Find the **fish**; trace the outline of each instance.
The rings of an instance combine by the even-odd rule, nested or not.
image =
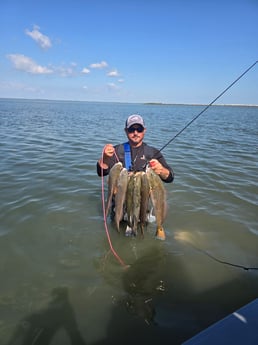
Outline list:
[[[134,173],[132,172],[130,172],[128,176],[128,181],[126,194],[126,198],[125,207],[127,218],[127,222],[130,228],[132,228],[133,218],[132,219],[133,211],[133,201],[134,197],[133,192],[134,178],[133,180]]]
[[[135,172],[129,174],[129,179],[127,188],[126,199],[126,209],[129,227],[132,229],[133,235],[137,236],[138,224],[140,215],[141,199],[141,172]]]
[[[144,229],[146,225],[147,221],[147,213],[149,204],[150,194],[150,189],[149,182],[147,176],[145,172],[142,172],[141,175],[141,202],[140,213],[140,217],[139,222],[140,220],[140,224],[141,234],[143,238],[144,236]]]
[[[112,199],[113,197],[117,192],[117,186],[118,180],[120,173],[123,168],[123,166],[121,162],[117,162],[110,170],[109,174],[108,185],[108,193],[105,211],[106,218],[108,214],[112,203]]]
[[[150,189],[150,196],[152,204],[154,209],[154,213],[156,218],[156,235],[155,233],[156,238],[163,240],[165,240],[165,232],[163,226],[167,211],[166,192],[165,188],[162,181],[158,175],[149,167],[147,167],[146,170],[146,175],[149,183]]]
[[[117,231],[120,232],[120,223],[123,218],[124,212],[124,207],[128,182],[129,177],[128,176],[128,172],[126,168],[123,168],[120,173],[118,178],[117,185],[117,191],[115,195],[115,220]]]
[[[133,224],[132,229],[134,234],[137,235],[138,224],[140,216],[141,202],[141,172],[136,172],[134,175],[133,197]]]
[[[147,223],[147,214],[149,206],[152,204],[156,222],[156,238],[163,240],[165,240],[165,232],[163,226],[167,211],[166,195],[166,191],[162,181],[158,175],[149,167],[146,168],[146,172],[128,172],[123,166],[121,162],[117,162],[110,170],[108,184],[108,194],[106,206],[106,216],[107,216],[114,198],[115,204],[115,215],[114,217],[117,231],[120,232],[120,221],[127,216],[127,221],[130,234],[136,236],[138,231],[138,226],[140,226],[142,238],[144,236],[144,230]]]

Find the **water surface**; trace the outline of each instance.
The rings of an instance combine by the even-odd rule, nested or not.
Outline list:
[[[122,259],[130,268],[125,270],[111,254],[103,222],[101,180],[96,174],[96,163],[104,145],[109,142],[115,144],[125,141],[124,122],[128,115],[138,112],[144,117],[147,127],[146,142],[160,149],[202,110],[203,106],[186,106],[16,100],[0,99],[0,186],[1,190],[0,217],[0,344],[113,344],[145,341],[152,345],[162,341],[179,344],[214,322],[258,297],[258,274],[256,269],[245,269],[218,262],[220,260],[248,268],[258,268],[258,185],[257,181],[258,167],[258,107],[246,107],[212,106],[177,138],[161,151],[176,173],[175,183],[166,185],[169,210],[165,225],[167,238],[164,243],[154,239],[155,225],[149,224],[144,240],[127,238],[117,233],[113,224],[109,221],[108,226],[113,246]]]

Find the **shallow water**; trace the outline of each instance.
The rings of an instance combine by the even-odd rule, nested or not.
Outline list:
[[[176,175],[174,183],[166,185],[169,210],[165,223],[167,238],[165,242],[154,240],[155,224],[149,225],[144,239],[131,239],[117,233],[113,224],[109,221],[108,226],[113,246],[128,268],[123,268],[110,251],[103,220],[101,193],[101,180],[96,174],[95,165],[106,142],[118,143],[125,141],[124,122],[129,114],[138,112],[144,116],[147,126],[146,141],[160,149],[194,117],[202,110],[202,106],[175,106],[131,104],[14,100],[1,99],[0,104],[0,185],[1,189],[0,256],[0,344],[113,344],[145,341],[152,345],[164,340],[179,344],[214,322],[258,297],[258,269],[242,269],[258,267],[258,185],[257,181],[258,165],[258,108],[213,106],[162,151],[168,163],[172,165]]]

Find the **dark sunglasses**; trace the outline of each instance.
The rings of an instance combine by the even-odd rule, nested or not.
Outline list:
[[[127,129],[128,133],[134,133],[134,131],[136,131],[140,133],[142,133],[144,131],[144,127],[140,126],[138,126],[136,127],[132,126]]]

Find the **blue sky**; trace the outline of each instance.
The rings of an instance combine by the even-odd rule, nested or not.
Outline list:
[[[243,72],[258,59],[258,0],[94,0],[51,0],[0,0],[0,33],[1,37],[0,54],[0,97],[69,100],[123,102],[147,102],[208,104],[222,91]],[[215,103],[219,104],[258,104],[258,62],[247,74]]]

